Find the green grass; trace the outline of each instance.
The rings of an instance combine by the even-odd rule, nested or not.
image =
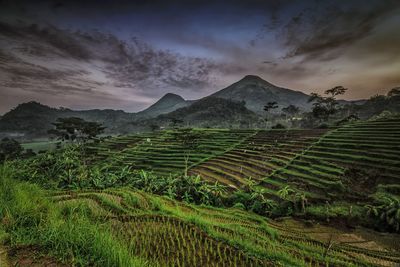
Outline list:
[[[334,245],[328,256],[324,256],[327,244],[291,227],[285,227],[264,217],[237,208],[220,208],[194,205],[128,188],[96,190],[54,191],[41,189],[35,184],[17,181],[14,176],[15,171],[5,164],[0,170],[0,218],[1,223],[0,231],[4,244],[14,249],[26,245],[33,245],[38,247],[42,253],[76,266],[86,266],[90,264],[97,266],[179,266],[188,265],[213,266],[217,265],[260,266],[309,266],[312,260],[312,265],[347,266],[364,266],[373,261],[393,259],[400,259],[396,253],[372,256],[370,251],[359,249],[346,245]],[[324,213],[324,206],[309,206],[307,211],[317,217],[325,218],[326,214],[331,218],[344,216],[348,210],[345,203],[338,203],[330,206],[329,213]],[[359,209],[355,206],[354,211],[355,216],[359,216]]]
[[[0,219],[2,223],[0,227],[2,233],[7,232],[7,242],[11,247],[18,246],[35,245],[41,247],[44,253],[52,255],[79,266],[86,266],[91,263],[101,266],[144,266],[147,262],[133,255],[112,235],[110,223],[103,223],[91,221],[87,213],[76,207],[66,217],[62,215],[67,213],[45,196],[47,193],[34,184],[16,181],[13,175],[13,171],[8,165],[1,165],[0,170]]]

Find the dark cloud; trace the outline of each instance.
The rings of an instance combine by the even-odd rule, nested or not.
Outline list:
[[[153,87],[175,87],[180,89],[193,90],[201,89],[209,84],[210,80],[209,76],[211,71],[215,66],[212,61],[207,59],[188,57],[168,51],[157,50],[145,43],[135,38],[130,44],[122,44],[121,50],[125,56],[125,60],[116,64],[109,64],[107,67],[107,76],[126,84],[135,84],[137,89]]]
[[[267,64],[267,65],[275,67],[278,66],[278,63],[274,62],[275,61],[266,60],[261,63],[266,64]]]
[[[400,1],[371,1],[367,4],[359,1],[353,1],[350,6],[334,2],[325,5],[321,2],[311,7],[306,8],[291,18],[289,22],[284,27],[280,37],[284,39],[284,43],[290,50],[286,55],[286,57],[304,56],[311,59],[319,59],[325,61],[331,60],[339,56],[344,51],[340,49],[350,46],[356,42],[372,34],[374,28],[393,11],[400,8]]]
[[[162,90],[201,90],[206,87],[210,87],[212,81],[211,73],[216,67],[212,60],[198,57],[190,57],[166,50],[156,49],[135,37],[125,42],[112,34],[95,31],[78,31],[64,30],[51,25],[23,24],[12,25],[1,22],[0,27],[0,62],[4,63],[0,67],[0,84],[4,87],[11,89],[27,91],[43,95],[77,95],[108,98],[114,94],[114,98],[120,98],[130,94],[129,98],[135,99],[134,95],[141,94],[136,99],[148,102],[145,98],[158,96]]]
[[[99,60],[105,64],[104,72],[107,77],[117,80],[119,84],[131,85],[138,84],[142,86],[153,83],[159,86],[164,84],[181,88],[191,89],[190,84],[200,87],[208,84],[210,71],[215,67],[211,60],[195,57],[188,57],[168,51],[154,49],[153,47],[137,38],[132,38],[129,42],[120,40],[115,36],[97,31],[89,32],[73,32],[69,30],[62,30],[53,26],[40,26],[36,24],[25,26],[14,27],[4,23],[0,23],[0,34],[7,34],[12,33],[12,37],[18,36],[29,40],[30,44],[18,48],[20,54],[39,57],[56,56],[86,61],[91,60]],[[42,67],[36,66],[36,68],[26,69],[20,68],[4,69],[4,71],[29,78],[46,79],[60,79],[67,75],[71,76],[77,74],[71,71],[67,72],[59,72]],[[7,58],[7,53],[1,52],[0,58]],[[77,71],[80,75],[89,74],[81,71]],[[7,30],[1,32],[3,28]],[[22,43],[23,39],[18,41]]]

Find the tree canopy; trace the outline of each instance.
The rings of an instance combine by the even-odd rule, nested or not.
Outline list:
[[[105,127],[103,127],[100,123],[94,122],[89,122],[77,117],[71,117],[67,118],[58,118],[54,124],[55,128],[48,131],[49,134],[55,136],[60,140],[65,141],[82,141],[84,142],[88,140],[93,139],[104,131]]]
[[[395,87],[397,88],[393,88],[388,92],[387,96],[390,97],[396,97],[400,96],[400,87]]]
[[[267,105],[264,106],[264,111],[269,112],[271,110],[278,108],[277,102],[273,101],[274,102],[268,102]]]
[[[338,109],[338,101],[336,100],[336,96],[344,94],[348,90],[342,86],[336,86],[336,87],[326,90],[324,94],[328,96],[322,96],[316,93],[311,93],[310,97],[308,102],[313,102],[313,106],[312,113],[314,117],[320,120],[327,120],[333,115],[337,113]]]
[[[22,147],[16,140],[6,137],[7,138],[3,138],[0,142],[0,162],[7,159],[14,159],[18,157],[23,152],[23,148]]]

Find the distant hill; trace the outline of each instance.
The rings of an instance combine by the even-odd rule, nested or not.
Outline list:
[[[189,106],[181,108],[167,114],[161,115],[154,119],[150,120],[151,122],[162,126],[166,126],[170,124],[172,119],[177,119],[182,120],[184,126],[228,128],[234,127],[237,128],[242,128],[255,127],[260,121],[260,117],[256,114],[245,107],[243,103],[226,99],[213,97],[207,97],[195,102]]]
[[[18,106],[2,116],[0,120],[0,133],[3,135],[8,135],[18,137],[24,137],[28,139],[47,136],[47,130],[53,128],[52,123],[56,121],[57,118],[64,117],[79,117],[86,120],[99,122],[107,126],[106,133],[111,133],[122,132],[124,125],[129,124],[135,120],[135,115],[131,113],[127,113],[121,110],[96,110],[76,111],[64,108],[54,108],[35,102],[29,102],[18,105]]]
[[[185,107],[191,104],[191,101],[187,101],[180,96],[175,94],[169,93],[167,93],[160,99],[155,103],[146,109],[142,111],[137,113],[138,116],[142,118],[149,118],[156,117],[159,115],[171,112],[176,110],[179,108]]]
[[[268,82],[257,76],[252,75],[248,75],[239,81],[211,95],[213,97],[223,98],[235,101],[245,101],[248,109],[259,114],[264,113],[263,108],[267,102],[271,102],[273,101],[277,102],[279,107],[277,110],[279,112],[281,108],[292,104],[299,107],[303,110],[307,110],[312,106],[308,101],[309,96],[304,93],[284,88],[278,87]]]

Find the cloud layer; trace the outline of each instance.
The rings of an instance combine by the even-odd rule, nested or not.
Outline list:
[[[73,32],[66,30],[62,30],[53,26],[39,26],[35,24],[14,26],[2,23],[0,37],[0,83],[2,95],[17,95],[17,102],[24,95],[30,97],[34,96],[43,98],[48,103],[54,105],[68,103],[70,107],[77,100],[76,108],[97,107],[95,106],[112,107],[122,105],[123,109],[137,110],[145,107],[152,103],[155,98],[160,96],[160,88],[168,88],[168,90],[199,90],[211,84],[210,72],[215,66],[210,59],[183,56],[178,53],[164,50],[158,50],[147,44],[137,39],[132,39],[129,43],[121,40],[111,34],[106,34],[99,32]]]

